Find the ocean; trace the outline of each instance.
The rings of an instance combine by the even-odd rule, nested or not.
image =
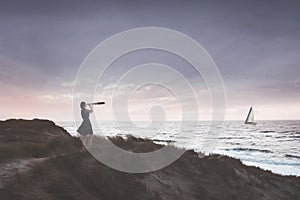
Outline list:
[[[246,165],[255,166],[283,175],[293,175],[300,176],[300,120],[289,121],[257,121],[258,125],[246,125],[241,121],[226,121],[220,126],[213,130],[213,142],[208,144],[213,144],[214,148],[208,153],[216,153],[230,156],[241,160]],[[95,135],[114,136],[118,135],[124,137],[128,134],[139,137],[152,139],[157,143],[167,144],[169,143],[176,146],[201,152],[205,151],[207,131],[209,130],[210,122],[182,122],[170,121],[168,122],[155,122],[151,124],[148,122],[121,122],[117,124],[114,122],[99,122],[95,125],[93,122],[94,132]],[[57,124],[63,127],[73,136],[78,136],[73,122],[57,122]]]

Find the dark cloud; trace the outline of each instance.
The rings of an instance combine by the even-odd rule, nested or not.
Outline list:
[[[60,82],[71,82],[74,78],[78,68],[85,57],[97,44],[113,34],[132,28],[146,26],[157,26],[175,29],[184,33],[194,38],[205,47],[217,64],[223,76],[226,88],[232,91],[241,91],[243,87],[249,88],[253,91],[261,91],[264,84],[270,87],[279,88],[294,95],[300,88],[289,86],[288,81],[299,80],[300,66],[300,0],[271,0],[259,1],[239,0],[181,1],[177,0],[169,1],[143,1],[139,0],[115,1],[75,1],[40,1],[36,0],[20,1],[0,1],[0,53],[1,81],[12,87],[23,87],[38,88],[43,85],[50,90],[59,90],[61,86]],[[168,61],[166,63],[177,64]],[[170,57],[166,56],[166,60]]]

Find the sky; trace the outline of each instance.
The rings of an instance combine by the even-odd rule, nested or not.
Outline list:
[[[1,108],[0,119],[17,118],[45,118],[57,121],[68,121],[73,119],[72,97],[75,77],[81,64],[92,49],[104,40],[117,33],[138,27],[162,27],[179,31],[194,39],[204,47],[218,67],[223,79],[226,92],[226,120],[244,120],[250,106],[254,107],[256,120],[277,120],[300,119],[300,2],[296,0],[258,0],[254,1],[244,0],[234,0],[160,1],[137,1],[133,0],[123,1],[54,1],[0,1],[0,102]],[[152,50],[130,53],[116,61],[105,74],[105,84],[97,90],[96,96],[107,103],[112,101],[111,91],[123,73],[136,65],[152,62],[161,63],[172,67],[188,78],[191,83],[197,87],[197,97],[200,101],[199,110],[199,120],[210,120],[212,107],[209,94],[201,76],[195,75],[192,67],[183,60],[170,53]],[[159,104],[166,108],[166,120],[180,120],[180,107],[171,92],[157,85],[141,87],[137,93],[133,95],[129,102],[130,117],[134,120],[148,120],[152,106]],[[95,107],[95,112],[100,120],[112,120],[112,106]],[[193,113],[192,96],[188,95],[181,103],[187,105],[186,113]],[[137,79],[133,79],[121,85],[125,92],[136,87]],[[182,94],[187,90],[175,80],[170,80],[169,84]],[[145,73],[138,78],[146,77]],[[114,97],[118,102],[118,97]]]

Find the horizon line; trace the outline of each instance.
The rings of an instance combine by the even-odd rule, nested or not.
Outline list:
[[[57,120],[49,118],[8,118],[6,119],[0,119],[0,121],[15,120],[36,120],[34,119],[41,120],[47,120],[55,122],[75,122],[75,120]],[[153,122],[192,122],[210,122],[213,120],[153,120]],[[152,120],[122,120],[118,121],[112,120],[98,120],[96,121],[109,122],[152,122]],[[258,120],[254,120],[258,122],[261,121],[300,121],[300,119],[260,119]],[[223,120],[215,120],[215,122],[219,122],[234,121],[244,121],[246,120],[238,119],[227,119]]]

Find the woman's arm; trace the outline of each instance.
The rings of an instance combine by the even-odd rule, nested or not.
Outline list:
[[[85,109],[90,113],[94,112],[93,111],[93,106],[92,105],[88,105],[90,109]]]

